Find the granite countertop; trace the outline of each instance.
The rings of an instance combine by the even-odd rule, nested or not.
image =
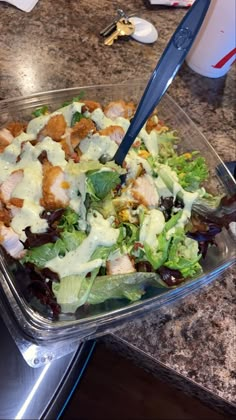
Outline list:
[[[141,80],[148,78],[173,31],[185,13],[185,9],[176,9],[161,8],[154,11],[148,9],[142,0],[119,1],[97,0],[91,2],[73,0],[52,2],[48,0],[40,0],[31,13],[26,13],[0,1],[0,99],[25,95],[36,92],[54,89],[95,84],[123,82],[136,79]],[[210,285],[180,302],[147,316],[143,319],[131,322],[111,334],[108,341],[122,344],[123,348],[130,348],[140,364],[148,360],[151,369],[158,365],[169,369],[172,375],[176,374],[194,384],[198,384],[220,401],[225,402],[230,412],[235,408],[236,376],[235,352],[236,342],[235,304],[236,300],[235,281],[235,269],[230,268]],[[223,160],[235,160],[235,68],[231,68],[227,76],[217,79],[208,79],[194,73],[184,64],[170,88],[169,93],[188,114],[207,138]],[[128,14],[133,13],[152,22],[159,32],[159,39],[153,44],[142,44],[132,40],[119,40],[111,47],[105,46],[99,33],[114,17],[118,8],[123,8]]]

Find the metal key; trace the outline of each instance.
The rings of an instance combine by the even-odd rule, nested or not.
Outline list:
[[[128,22],[126,23],[124,19],[121,20],[117,22],[115,31],[109,36],[105,39],[104,44],[109,46],[112,45],[115,40],[120,36],[127,36],[131,35],[134,31],[134,26],[132,23]]]
[[[128,16],[122,9],[117,9],[117,15],[118,15],[113,22],[106,26],[105,28],[100,31],[100,35],[104,36],[105,37],[107,36],[116,29],[116,26],[117,22],[124,18],[126,24],[127,23],[129,22],[129,18],[135,15],[136,14],[132,14]]]

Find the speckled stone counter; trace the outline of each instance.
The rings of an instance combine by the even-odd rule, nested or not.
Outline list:
[[[85,85],[122,82],[135,79],[140,80],[148,78],[173,31],[185,13],[185,9],[175,9],[161,8],[154,11],[147,9],[143,0],[118,1],[96,0],[89,2],[82,0],[40,0],[31,13],[25,13],[5,3],[0,2],[0,99],[29,94],[34,92]],[[235,271],[232,267],[206,288],[170,307],[165,308],[142,319],[129,323],[106,337],[107,343],[126,353],[144,367],[177,383],[187,392],[192,389],[196,396],[207,399],[227,412],[232,414],[236,408],[236,366],[235,361],[236,339],[235,305],[236,301],[235,280]],[[227,76],[219,79],[208,79],[194,73],[184,64],[168,92],[188,114],[211,143],[223,160],[235,160],[235,68],[231,69]],[[152,22],[159,32],[158,41],[151,45],[145,45],[132,40],[120,40],[111,47],[106,47],[99,33],[113,18],[118,8],[123,8],[128,14],[133,13]]]

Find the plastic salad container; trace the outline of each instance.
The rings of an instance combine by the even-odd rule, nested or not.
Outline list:
[[[202,261],[203,273],[195,278],[184,282],[173,288],[158,288],[150,287],[140,300],[133,302],[123,299],[116,299],[97,305],[91,305],[84,311],[80,311],[78,315],[61,314],[58,319],[53,320],[34,310],[26,300],[19,284],[19,271],[18,277],[14,275],[15,267],[9,265],[2,252],[0,256],[0,301],[2,315],[6,322],[25,360],[33,367],[39,366],[72,351],[80,340],[98,336],[108,331],[122,322],[158,309],[163,305],[170,304],[209,283],[234,262],[234,244],[233,239],[228,230],[224,229],[216,237],[217,247],[210,248],[206,259]],[[93,100],[104,104],[120,99],[137,104],[143,92],[145,84],[141,82],[128,84],[79,87],[36,94],[26,97],[0,101],[0,127],[11,121],[26,121],[32,119],[32,113],[35,109],[44,105],[49,105],[51,110],[59,109],[62,103],[75,97],[83,91],[83,99]],[[179,106],[166,93],[158,107],[158,116],[170,127],[177,132],[180,141],[177,146],[183,153],[198,150],[206,159],[210,173],[207,188],[210,193],[225,194],[236,189],[235,181],[232,176],[209,143]],[[20,275],[24,276],[23,269]]]

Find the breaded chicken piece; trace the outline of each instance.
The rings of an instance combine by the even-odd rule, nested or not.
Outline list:
[[[123,255],[115,259],[106,261],[106,265],[107,275],[125,274],[128,273],[135,272],[136,270],[134,266],[133,262],[130,257],[126,254],[127,255]]]
[[[148,134],[151,134],[149,133],[153,130],[159,131],[157,132],[160,133],[168,131],[168,127],[163,124],[164,123],[160,121],[156,115],[152,115],[147,121],[145,128]]]
[[[4,248],[12,257],[17,258],[21,258],[24,254],[24,247],[22,243],[20,242],[19,237],[13,230],[11,227],[7,227],[2,223],[0,221],[0,243]]]
[[[92,120],[86,118],[82,118],[79,122],[77,122],[71,130],[71,146],[72,146],[74,150],[78,145],[80,141],[87,137],[89,134],[93,134],[96,130],[96,126]]]
[[[3,223],[7,226],[9,226],[10,222],[12,218],[11,214],[9,210],[3,207],[1,207],[0,210],[0,224]]]
[[[118,100],[120,101],[110,102],[104,109],[104,113],[107,117],[111,119],[115,119],[119,117],[121,117],[129,119],[134,115],[135,110],[135,106],[133,102],[127,103],[122,100]]]
[[[159,196],[157,191],[153,180],[151,176],[147,174],[144,175],[139,177],[134,181],[131,189],[131,193],[134,198],[141,204],[142,204],[147,207],[150,208],[158,206],[159,200]]]
[[[6,126],[6,128],[10,131],[14,138],[15,137],[19,135],[23,132],[24,132],[27,126],[27,124],[20,122],[16,121],[15,123],[14,121],[9,123]]]
[[[1,199],[3,203],[7,204],[10,202],[12,193],[17,185],[21,182],[24,176],[24,172],[22,168],[11,173],[5,181],[1,184],[0,189],[0,199]]]
[[[9,203],[13,206],[18,208],[22,208],[24,203],[24,199],[20,198],[12,197],[11,199],[10,197]]]
[[[100,104],[100,103],[94,101],[86,100],[85,100],[83,101],[84,105],[82,107],[82,113],[87,112],[85,111],[93,112],[95,109],[100,108],[100,109],[102,108]]]
[[[62,136],[64,135],[66,128],[66,122],[64,117],[61,113],[57,115],[53,115],[49,120],[45,126],[40,132],[39,135],[41,139],[42,135],[44,137],[48,136],[52,138],[55,141],[60,141]]]
[[[0,130],[0,153],[2,153],[7,146],[13,141],[14,137],[11,132],[6,128],[4,128]]]
[[[109,136],[111,139],[112,140],[119,145],[123,139],[125,133],[124,129],[120,126],[116,125],[111,125],[113,126],[106,127],[106,128],[99,131],[99,135]]]
[[[69,188],[69,184],[65,180],[65,175],[63,171],[60,166],[47,166],[44,170],[42,188],[42,192],[43,196],[40,201],[41,205],[45,207],[46,210],[54,210],[60,208],[65,208],[69,203],[69,198],[67,194],[67,189]]]
[[[61,148],[62,148],[65,153],[65,157],[68,158],[72,157],[71,156],[74,152],[74,151],[71,145],[70,139],[69,138],[69,142],[67,137],[63,137],[60,141]]]
[[[157,123],[157,118],[154,116],[150,116],[147,121],[146,124],[145,128],[148,134],[150,134],[151,131],[156,127]]]

